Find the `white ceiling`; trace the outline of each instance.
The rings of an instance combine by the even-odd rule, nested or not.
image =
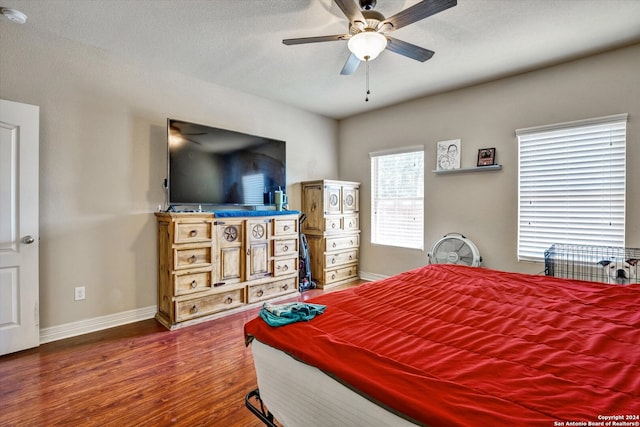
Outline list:
[[[355,74],[346,77],[339,74],[349,52],[345,41],[286,46],[281,41],[286,38],[348,33],[348,21],[333,0],[0,0],[0,6],[16,8],[28,16],[26,25],[36,31],[50,33],[141,61],[150,67],[170,69],[206,81],[263,97],[338,119],[414,98],[522,72],[620,46],[640,42],[640,0],[458,0],[457,6],[393,32],[393,37],[436,51],[434,58],[423,63],[386,51],[370,64],[371,101],[365,102],[365,66],[360,66]],[[376,10],[388,17],[418,2],[414,0],[379,0]],[[1,25],[16,25],[2,18]]]

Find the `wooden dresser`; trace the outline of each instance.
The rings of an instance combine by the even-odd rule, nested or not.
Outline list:
[[[306,235],[309,247],[312,280],[321,288],[333,286],[353,281],[358,279],[358,254],[360,234],[359,221],[359,183],[353,182],[329,180],[302,182],[302,212],[308,216],[302,225],[302,232]]]
[[[222,213],[156,213],[158,228],[158,307],[157,320],[170,329],[207,320],[258,305],[264,301],[295,293],[298,288],[298,224],[299,214],[286,212],[261,215],[241,216],[234,211]]]

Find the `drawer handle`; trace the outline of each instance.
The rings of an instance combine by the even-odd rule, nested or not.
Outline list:
[[[350,242],[351,247],[352,246],[354,245],[354,241],[352,239]]]
[[[190,237],[196,237],[198,233],[197,230],[193,229],[195,230],[191,230],[189,234],[190,234]]]
[[[333,281],[334,278],[335,280],[336,275],[335,277],[335,272],[334,275],[333,273],[331,277]]]
[[[288,289],[288,284],[286,284],[282,286],[281,289],[285,291]]]
[[[290,226],[286,225],[283,227],[284,231],[288,231],[290,228]]]
[[[195,288],[197,287],[197,283],[196,280],[193,280],[191,283],[191,288]]]
[[[336,260],[335,257],[331,259],[331,263],[334,264],[335,264]]]
[[[331,226],[334,230],[336,228],[336,224],[334,223],[333,222]]]
[[[349,228],[352,228],[353,226],[353,222],[350,221],[348,225]]]
[[[234,301],[233,300],[231,297],[227,297],[227,299],[225,301],[226,304],[230,304]]]
[[[335,248],[337,246],[335,242],[333,242],[332,247]]]
[[[287,252],[289,249],[287,245],[286,245],[282,248],[283,252]]]
[[[187,259],[188,263],[192,264],[196,262],[197,260],[197,258],[195,254],[191,256]]]
[[[260,290],[258,290],[256,294],[258,296],[256,297],[260,297],[263,296],[264,292],[261,288]]]
[[[349,259],[350,261],[354,258],[353,257],[352,255],[349,255]]]
[[[190,314],[196,314],[198,312],[198,308],[197,305],[193,305],[190,310]]]

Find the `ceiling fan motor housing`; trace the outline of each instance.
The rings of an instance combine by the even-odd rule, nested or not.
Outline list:
[[[363,22],[359,20],[351,22],[349,26],[349,31],[351,35],[354,35],[361,32],[369,30],[372,31],[378,31],[383,28],[379,28],[380,23],[384,21],[385,19],[384,15],[376,11],[363,11],[362,14],[366,21],[367,22]]]

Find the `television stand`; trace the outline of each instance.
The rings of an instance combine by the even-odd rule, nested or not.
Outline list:
[[[239,210],[220,210],[209,212],[156,212],[158,232],[158,311],[155,318],[168,329],[174,329],[227,315],[261,305],[265,301],[288,297],[298,291],[298,239],[299,211]]]

